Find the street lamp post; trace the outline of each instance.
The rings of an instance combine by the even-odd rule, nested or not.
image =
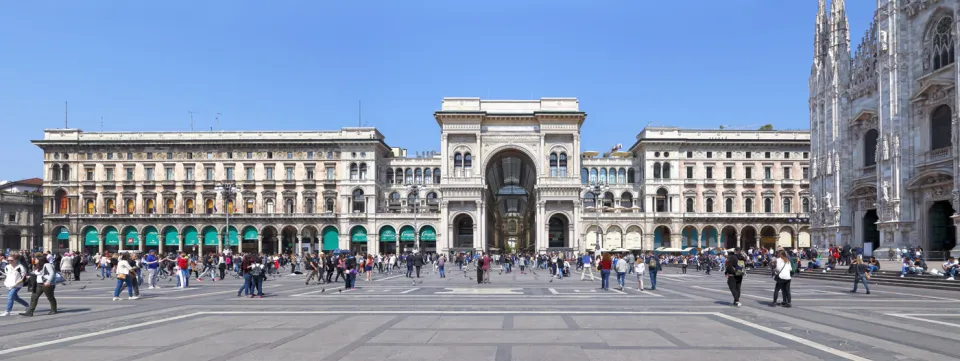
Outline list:
[[[600,217],[601,207],[600,198],[609,188],[605,182],[601,181],[590,182],[586,190],[594,195],[594,205],[596,209],[596,226],[597,228],[595,250],[601,249],[601,234],[602,234],[600,222]]]
[[[797,224],[794,244],[792,248],[799,248],[799,236],[800,226],[798,225],[805,223],[809,223],[809,219],[801,216],[804,214],[797,212],[794,218],[788,219],[788,223]]]
[[[413,207],[414,219],[414,230],[415,252],[420,253],[420,242],[419,231],[417,221],[417,208],[419,201],[419,195],[420,191],[423,187],[423,185],[408,182],[405,188],[414,195],[414,203]]]
[[[228,239],[229,235],[229,219],[231,211],[228,206],[233,197],[238,191],[234,183],[218,183],[214,190],[224,198],[224,204],[226,215],[226,227],[224,232],[223,241],[218,250],[222,252],[224,247],[228,247],[229,241]],[[238,248],[237,253],[240,253],[239,239],[238,241]]]

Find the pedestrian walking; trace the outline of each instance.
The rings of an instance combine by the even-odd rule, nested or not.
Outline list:
[[[778,305],[789,308],[792,300],[790,292],[791,273],[792,269],[788,258],[785,251],[781,250],[777,252],[774,268],[774,279],[776,283],[772,306],[776,306]],[[782,293],[783,297],[783,302],[779,304],[777,303],[778,293]]]
[[[868,281],[870,277],[869,273],[867,271],[867,267],[863,263],[861,259],[858,258],[853,260],[853,263],[847,273],[854,273],[854,288],[849,292],[853,293],[857,293],[858,284],[862,283],[866,291],[866,294],[870,295],[870,291]]]
[[[621,255],[619,255],[615,267],[617,275],[617,281],[619,286],[619,290],[622,291],[625,285],[625,277],[630,267],[629,262]]]
[[[27,277],[27,271],[20,261],[20,255],[12,254],[6,258],[7,264],[5,267],[5,273],[4,286],[8,288],[6,307],[4,312],[0,313],[0,316],[8,316],[12,310],[14,303],[18,303],[29,309],[29,304],[19,297],[18,293],[22,288]]]
[[[645,261],[646,265],[647,264],[651,282],[651,290],[656,290],[657,280],[657,276],[658,272],[662,270],[662,266],[660,265],[658,257],[651,252],[648,252]]]
[[[33,261],[34,265],[34,269],[28,281],[28,290],[32,291],[31,300],[27,310],[19,316],[31,317],[33,316],[41,295],[45,296],[50,304],[50,310],[48,314],[52,315],[57,313],[57,301],[54,294],[57,283],[55,279],[57,275],[52,264],[48,263],[47,257],[43,256],[42,254],[38,254]]]
[[[740,248],[735,248],[733,253],[730,256],[726,264],[724,275],[733,297],[733,302],[731,305],[735,307],[740,307],[741,305],[740,301],[742,280],[745,274],[746,263],[740,252]]]
[[[599,269],[601,277],[601,289],[605,290],[609,290],[609,277],[611,272],[612,266],[612,262],[611,257],[609,253],[603,253],[600,260]]]
[[[636,275],[638,283],[638,291],[644,291],[644,278],[646,274],[647,269],[647,265],[642,261],[634,263],[634,271]]]

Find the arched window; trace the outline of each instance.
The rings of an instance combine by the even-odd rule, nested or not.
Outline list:
[[[608,172],[608,176],[607,183],[610,184],[616,184],[617,182],[617,172],[616,168],[609,168]]]
[[[810,211],[810,205],[809,198],[804,197],[803,199],[802,197],[802,212],[805,213],[809,213]]]
[[[747,213],[753,213],[753,200],[752,198],[748,198],[744,200],[744,211]]]
[[[598,178],[598,170],[595,168],[591,168],[590,171],[590,182],[592,183],[596,183]]]
[[[306,199],[305,202],[305,213],[309,214],[313,214],[314,212],[314,200],[312,199]]]
[[[591,208],[595,207],[596,204],[595,199],[595,195],[591,192],[587,192],[584,196],[584,207],[587,208]]]
[[[87,200],[85,209],[87,214],[94,214],[95,212],[95,204],[93,200]]]
[[[653,168],[653,178],[656,179],[660,179],[661,177],[661,165],[659,162],[655,162]]]
[[[783,198],[782,203],[782,212],[785,213],[791,213],[792,211],[792,202],[791,198]]]
[[[226,212],[230,214],[231,214],[235,213],[234,202],[233,200],[230,200],[226,202]]]
[[[589,184],[590,180],[590,176],[589,171],[587,168],[582,168],[581,171],[581,183],[584,184]]]
[[[152,214],[156,213],[155,205],[155,201],[152,199],[147,199],[146,204],[146,213],[148,214]]]
[[[425,169],[424,170],[424,182],[422,183],[428,183],[426,184],[432,183],[433,180],[432,175],[432,170],[431,168],[427,168]]]
[[[655,199],[655,208],[657,212],[668,212],[668,193],[666,189],[660,188],[657,192]]]
[[[352,180],[357,180],[358,178],[359,169],[357,164],[356,163],[352,163],[350,164],[349,179]]]
[[[434,168],[433,174],[434,184],[440,184],[441,182],[441,172],[440,168]]]
[[[621,195],[621,199],[620,206],[624,208],[631,208],[633,207],[632,194],[629,192],[625,192]]]
[[[665,179],[670,179],[671,177],[671,172],[670,174],[671,168],[670,163],[666,162],[663,163],[662,172],[662,178]]]
[[[471,153],[468,152],[464,154],[464,168],[465,170],[469,170],[472,166],[472,158]]]
[[[325,203],[325,212],[330,213],[334,213],[334,199],[332,198],[326,198]]]
[[[599,171],[598,182],[606,182],[607,180],[607,173],[606,169],[602,168],[600,168]]]
[[[415,212],[418,210],[419,206],[418,202],[417,195],[415,192],[411,192],[408,194],[407,201],[407,206],[409,207],[410,211]]]
[[[871,166],[876,164],[876,157],[878,137],[878,131],[875,129],[870,129],[865,133],[863,143],[863,155],[864,153],[863,165],[866,167]]]
[[[725,201],[725,212],[728,213],[732,213],[733,211],[733,199],[731,198],[726,198]]]
[[[59,181],[60,179],[60,166],[56,164],[52,166],[51,173],[51,180],[54,181]]]
[[[934,27],[928,30],[928,43],[930,47],[929,53],[931,70],[936,70],[953,63],[955,54],[954,47],[953,24],[952,16],[944,16],[938,20]]]
[[[397,192],[392,192],[390,195],[390,201],[393,202],[399,202],[401,197],[399,193]]]
[[[612,208],[614,204],[614,196],[612,192],[606,192],[604,195],[603,202],[602,204],[604,208]]]
[[[134,214],[135,210],[135,204],[134,200],[130,199],[127,199],[125,205],[126,203],[126,214]],[[211,212],[209,213],[212,213],[212,201],[207,201],[210,202],[210,208]]]
[[[951,129],[951,121],[952,113],[950,107],[946,105],[942,105],[935,109],[931,116],[930,132],[931,150],[933,150],[950,147],[952,144],[951,138],[952,134]]]
[[[559,156],[559,176],[562,177],[566,177],[567,175],[567,154],[562,152]]]
[[[266,212],[267,214],[271,214],[275,213],[275,203],[273,199],[270,199],[265,202]]]
[[[166,214],[170,214],[174,213],[174,209],[175,203],[173,199],[167,199],[164,206]]]
[[[627,182],[628,184],[632,184],[636,183],[635,171],[632,167],[627,170]]]
[[[414,182],[417,184],[423,184],[423,173],[422,169],[418,168],[414,170],[415,175]]]
[[[403,169],[398,167],[395,171],[395,176],[396,184],[404,184],[404,178]]]
[[[295,205],[294,204],[294,200],[290,198],[288,198],[284,200],[284,213],[289,214],[293,214],[294,212]]]
[[[549,157],[550,177],[557,177],[558,175],[558,157],[557,153],[551,153]]]
[[[695,211],[694,204],[695,206],[694,199],[692,198],[687,198],[686,201],[686,212],[691,213],[695,212]]]
[[[194,201],[193,199],[188,199],[187,198],[185,208],[186,206],[186,213],[189,214],[193,214],[195,210]],[[111,209],[112,207],[112,201],[111,199],[110,203]]]
[[[359,166],[359,175],[358,179],[364,180],[367,179],[367,166],[365,163],[361,163]]]
[[[461,153],[457,152],[454,156],[454,172],[455,176],[460,176],[462,175],[461,171],[463,166],[463,158]]]
[[[705,212],[710,213],[712,213],[714,210],[714,202],[712,198],[707,198],[705,202],[706,206]]]
[[[353,212],[358,213],[365,213],[365,200],[364,193],[362,189],[357,189],[353,191]]]
[[[245,213],[250,214],[254,213],[254,209],[255,203],[254,199],[247,199],[245,203]]]
[[[394,172],[392,168],[390,168],[386,170],[386,183],[391,184],[395,182],[394,177]]]
[[[618,171],[617,176],[618,180],[616,181],[620,184],[625,184],[627,183],[626,176],[626,172],[625,168],[620,168]]]
[[[407,184],[411,183],[415,181],[414,176],[413,169],[411,168],[406,168],[405,171],[404,181],[405,183],[403,184]]]
[[[66,191],[61,189],[55,192],[53,203],[54,212],[58,214],[68,214],[69,208],[69,202],[68,197]]]
[[[772,199],[770,198],[765,198],[764,201],[764,212],[767,213],[772,213]]]
[[[69,181],[70,179],[70,166],[68,165],[63,165],[61,169],[61,178],[59,178],[63,181]]]

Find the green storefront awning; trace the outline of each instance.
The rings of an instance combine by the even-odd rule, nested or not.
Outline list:
[[[420,240],[423,241],[436,241],[436,232],[433,227],[427,226],[422,229],[421,228]]]
[[[382,242],[395,242],[396,240],[396,232],[392,227],[388,226],[381,229],[379,239]]]
[[[366,242],[367,240],[367,234],[366,229],[360,226],[359,226],[352,228],[351,235],[351,241],[354,242]]]
[[[184,246],[191,245],[196,246],[199,242],[199,234],[195,228],[188,228],[184,235]]]
[[[248,227],[244,230],[243,235],[243,239],[246,240],[257,240],[259,237],[258,232],[255,228],[251,227]]]
[[[124,241],[126,246],[134,246],[138,245],[138,235],[137,231],[133,229],[128,229],[130,230],[127,230],[124,237]]]
[[[119,246],[120,238],[119,233],[114,227],[109,227],[105,233],[104,238],[104,244],[108,246]]]
[[[206,228],[203,233],[204,245],[211,246],[215,246],[219,245],[219,241],[218,236],[216,229],[212,228]]]
[[[336,250],[339,246],[339,235],[338,230],[332,227],[326,227],[323,232],[323,245],[322,249],[325,251],[331,251]]]
[[[145,246],[159,246],[160,243],[158,231],[152,227],[148,227],[145,233]]]
[[[415,232],[413,228],[409,226],[404,226],[406,227],[401,228],[400,235],[400,241],[407,241],[411,242],[415,241]]]
[[[91,228],[86,231],[84,239],[84,246],[99,246],[100,241],[99,240],[98,234],[96,230]]]
[[[68,240],[69,238],[69,233],[67,229],[62,227],[60,229],[59,227],[59,232],[57,234],[57,239],[60,240]]]
[[[238,232],[237,229],[231,226],[229,229],[228,234],[228,245],[234,246],[239,244]]]
[[[177,230],[173,228],[168,228],[165,233],[164,238],[164,246],[179,246],[179,238],[177,234]]]

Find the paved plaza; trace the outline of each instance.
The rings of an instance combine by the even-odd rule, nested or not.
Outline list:
[[[400,275],[377,276],[373,282],[358,280],[358,289],[345,291],[338,285],[304,286],[304,276],[285,275],[265,282],[265,299],[236,298],[240,280],[192,282],[189,289],[142,290],[142,300],[111,301],[113,281],[81,281],[56,289],[62,313],[48,317],[43,299],[34,318],[11,316],[0,319],[0,359],[9,360],[276,360],[675,360],[708,359],[789,360],[953,360],[960,350],[960,293],[874,286],[871,295],[849,293],[849,284],[801,279],[793,280],[793,309],[769,307],[774,282],[757,274],[748,275],[743,287],[742,308],[731,308],[729,292],[719,271],[710,276],[695,272],[682,276],[669,268],[661,274],[656,291],[637,291],[634,275],[624,291],[599,291],[599,282],[580,281],[578,277],[556,280],[543,271],[532,274],[492,274],[492,284],[477,286],[472,274],[451,270],[443,280],[431,271],[415,282]]]

